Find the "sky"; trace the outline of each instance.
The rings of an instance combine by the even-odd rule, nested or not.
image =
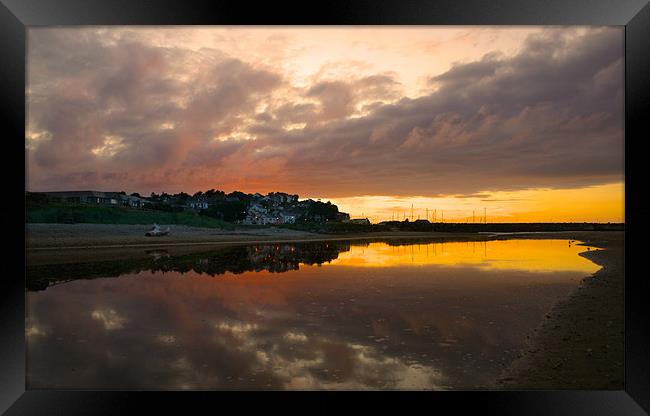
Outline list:
[[[26,158],[28,191],[83,190],[171,193],[213,189],[263,193],[279,191],[335,203],[354,217],[368,217],[374,222],[411,216],[449,221],[624,222],[623,27],[439,27],[414,26],[404,27],[102,27],[28,28]]]

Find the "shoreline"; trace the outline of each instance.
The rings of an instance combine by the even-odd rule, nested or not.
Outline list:
[[[53,246],[27,247],[27,250],[38,251],[71,250],[86,250],[101,249],[124,248],[154,248],[202,246],[222,246],[254,244],[281,243],[294,243],[328,241],[371,240],[400,239],[424,239],[439,240],[470,239],[480,241],[493,239],[491,235],[479,235],[468,233],[420,233],[397,232],[393,233],[375,233],[353,234],[314,234],[303,237],[278,237],[268,236],[267,238],[259,240],[253,239],[237,239],[202,241],[179,241],[156,243],[136,243],[110,244],[103,244],[76,246]]]
[[[370,240],[401,239],[459,240],[487,241],[501,239],[513,239],[532,236],[536,239],[545,238],[548,234],[552,237],[558,237],[550,234],[564,234],[568,232],[558,231],[550,231],[548,232],[493,233],[418,232],[408,232],[339,234],[309,233],[303,237],[270,236],[261,240],[242,238],[244,239],[229,239],[201,241],[182,240],[178,241],[170,241],[158,243],[154,242],[148,243],[135,243],[127,242],[115,244],[98,244],[74,246],[44,246],[26,247],[27,250],[39,251],[56,250],[72,250],[126,248],[145,248],[189,246],[222,246],[248,244],[293,243],[327,241]]]
[[[73,262],[89,262],[115,258],[117,256],[124,258],[131,258],[146,257],[149,251],[163,251],[171,255],[178,255],[223,249],[235,246],[255,244],[284,244],[337,241],[378,242],[389,240],[428,241],[488,241],[493,239],[489,236],[464,233],[427,233],[405,232],[349,234],[341,235],[310,233],[306,235],[290,236],[285,235],[275,236],[270,235],[260,239],[248,238],[231,238],[235,235],[226,235],[221,239],[213,239],[209,241],[169,241],[158,243],[135,243],[125,242],[121,244],[99,244],[79,246],[49,246],[26,247],[27,260],[29,265],[59,264]],[[151,237],[157,241],[158,237]]]
[[[144,248],[192,246],[222,246],[232,244],[254,244],[344,240],[378,240],[390,238],[437,239],[452,239],[481,241],[499,239],[528,238],[578,238],[573,236],[597,233],[621,233],[617,231],[593,231],[501,232],[446,232],[414,231],[390,231],[336,234],[317,233],[272,227],[266,228],[231,230],[219,230],[177,225],[173,227],[170,235],[158,237],[145,237],[148,226],[119,224],[31,224],[26,224],[26,250],[32,252],[41,251],[131,248]]]
[[[317,242],[336,241],[361,241],[376,242],[391,239],[445,241],[484,241],[492,239],[490,235],[471,233],[418,232],[385,232],[342,234],[322,234],[275,228],[229,231],[215,230],[182,226],[177,226],[172,235],[163,237],[144,237],[146,226],[120,225],[115,226],[91,224],[78,225],[50,224],[27,224],[26,229],[26,253],[29,264],[59,263],[84,259],[88,261],[115,256],[135,257],[144,255],[147,250],[164,250],[172,254],[177,254],[225,248],[239,245]]]
[[[579,234],[604,232],[572,232],[490,233],[418,232],[399,231],[344,234],[322,234],[275,228],[227,231],[181,226],[174,227],[172,235],[163,237],[145,237],[146,226],[130,225],[75,224],[26,224],[26,257],[29,265],[57,264],[76,262],[88,262],[114,259],[118,257],[129,259],[147,256],[147,252],[154,250],[164,251],[171,255],[178,255],[229,248],[235,246],[254,244],[283,244],[336,241],[378,242],[390,240],[442,242],[465,241],[486,241],[528,238],[540,239],[567,238],[578,239]]]
[[[596,247],[601,250],[585,251],[578,254],[601,266],[600,270],[583,278],[578,286],[565,298],[558,301],[547,314],[543,322],[533,330],[519,356],[505,369],[492,387],[501,390],[620,390],[624,387],[624,240],[622,235],[611,236],[593,235],[580,239],[581,245]]]

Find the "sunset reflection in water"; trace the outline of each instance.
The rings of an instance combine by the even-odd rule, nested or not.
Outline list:
[[[323,243],[250,246],[186,258],[167,257],[160,253],[150,253],[148,266],[119,275],[76,280],[28,293],[28,388],[118,389],[464,389],[489,388],[496,377],[515,358],[524,341],[554,303],[575,288],[579,280],[600,268],[577,254],[588,249],[565,240],[504,240],[484,242],[410,243]],[[80,270],[98,270],[85,264]],[[56,266],[47,272],[56,273]]]

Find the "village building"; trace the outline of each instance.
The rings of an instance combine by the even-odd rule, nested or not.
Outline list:
[[[88,204],[108,206],[127,206],[133,208],[142,208],[150,202],[143,198],[124,194],[117,192],[87,191],[57,191],[53,192],[42,192],[50,199],[80,204]]]
[[[146,204],[149,204],[149,201],[143,198],[134,196],[132,195],[120,195],[122,203],[122,205],[131,207],[132,208],[144,208]]]
[[[333,221],[349,221],[349,214],[341,212],[329,213],[315,213],[312,208],[317,202],[310,199],[305,201],[298,201],[298,196],[279,192],[272,192],[265,196],[258,193],[247,196],[248,204],[244,213],[245,217],[237,222],[241,224],[256,225],[267,225],[294,224],[299,221],[323,223]],[[149,206],[153,209],[171,210],[176,213],[185,210],[201,211],[206,210],[214,203],[201,192],[192,197],[186,194],[170,195],[164,193],[159,196],[152,193],[151,198],[144,198],[137,194],[128,195],[124,192],[80,191],[62,191],[60,192],[47,192],[41,193],[50,198],[73,203],[120,207],[143,208]],[[240,197],[247,197],[241,192],[239,197],[233,196],[223,198],[226,202],[241,201]]]
[[[57,191],[55,192],[43,192],[48,198],[60,200],[73,203],[78,203],[102,205],[115,206],[121,204],[123,194],[116,192],[86,191]]]
[[[241,222],[244,224],[250,225],[265,224],[267,220],[268,216],[268,209],[256,202],[252,202],[248,207],[245,219]]]
[[[342,222],[346,222],[350,220],[350,216],[348,213],[342,212],[338,212],[336,216],[336,221]]]
[[[296,215],[290,214],[283,214],[283,223],[286,224],[294,224],[296,221]]]
[[[202,199],[192,199],[185,205],[189,208],[194,209],[204,210],[209,208],[209,205],[207,201]]]
[[[286,208],[275,202],[279,201],[280,199],[274,197],[266,199],[262,198],[257,201],[250,202],[246,212],[246,217],[241,223],[251,225],[263,225],[286,224],[293,224],[299,216],[299,213],[295,210],[290,208]]]

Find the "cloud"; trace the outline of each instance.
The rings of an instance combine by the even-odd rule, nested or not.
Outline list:
[[[324,121],[345,118],[357,113],[357,106],[363,103],[367,105],[375,102],[390,101],[398,97],[400,90],[400,85],[392,76],[384,74],[377,74],[349,81],[321,81],[316,83],[308,89],[306,96],[317,99],[320,103],[320,121]]]
[[[571,187],[620,180],[622,175],[623,149],[622,124],[622,72],[618,69],[622,61],[622,37],[619,31],[595,30],[583,35],[566,35],[561,43],[553,36],[537,36],[530,38],[516,56],[507,58],[490,55],[476,63],[460,64],[434,79],[438,86],[436,91],[427,96],[415,99],[405,98],[395,103],[381,106],[366,117],[334,123],[318,128],[304,130],[299,137],[268,138],[272,146],[283,147],[290,153],[293,170],[287,172],[287,183],[297,179],[291,173],[300,171],[305,177],[321,179],[317,186],[305,185],[312,192],[319,188],[322,194],[345,196],[364,194],[420,195],[470,193],[489,190],[512,190],[530,187]]]
[[[535,188],[568,188],[621,181],[623,169],[623,32],[618,28],[565,29],[549,29],[528,37],[517,53],[508,55],[492,51],[471,62],[454,63],[446,72],[429,76],[429,92],[419,97],[404,97],[397,64],[393,73],[361,73],[354,77],[314,79],[306,86],[291,85],[282,69],[245,61],[212,48],[188,49],[156,45],[129,32],[58,29],[32,29],[29,36],[28,149],[28,184],[32,190],[84,188],[172,191],[215,188],[265,192],[282,189],[296,193],[334,197],[362,195],[426,196],[476,194],[490,191]]]
[[[75,31],[36,31],[31,32],[30,66],[35,68],[30,77],[29,112],[29,131],[38,131],[48,138],[30,146],[28,175],[42,187],[72,188],[82,186],[94,187],[112,183],[118,171],[124,182],[155,183],[159,186],[166,178],[193,162],[198,150],[208,151],[214,163],[230,153],[228,146],[209,146],[213,137],[232,132],[255,107],[260,97],[282,83],[280,75],[213,52],[207,59],[189,51],[156,47],[117,38],[110,44],[104,44],[101,36],[77,36]],[[68,53],[52,54],[51,50],[61,50]],[[186,68],[197,60],[197,68]]]

